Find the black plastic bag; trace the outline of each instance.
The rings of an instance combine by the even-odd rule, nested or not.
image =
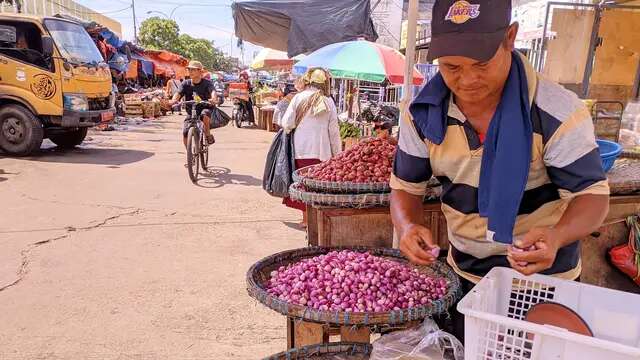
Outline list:
[[[287,134],[282,128],[275,136],[267,155],[263,178],[263,189],[272,196],[283,198],[288,196],[289,192],[289,186],[293,183],[292,174],[295,169],[295,163],[293,141],[293,131]]]
[[[211,114],[211,128],[214,129],[222,127],[227,126],[231,119],[227,114],[216,107],[212,109]]]

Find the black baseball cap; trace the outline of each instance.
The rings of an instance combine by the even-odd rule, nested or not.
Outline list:
[[[431,41],[427,59],[431,61],[444,56],[462,56],[472,58],[481,61],[486,61],[492,58],[503,40],[511,21],[511,0],[436,0],[433,7],[431,23]]]

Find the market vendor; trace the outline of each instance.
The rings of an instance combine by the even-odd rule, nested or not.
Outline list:
[[[589,111],[576,95],[538,75],[524,56],[513,50],[519,24],[511,22],[511,1],[481,0],[466,1],[436,0],[433,9],[429,60],[438,60],[440,72],[416,97],[401,122],[398,148],[393,168],[391,209],[394,225],[400,238],[400,249],[414,263],[427,264],[435,260],[427,249],[437,246],[430,229],[423,226],[423,197],[429,179],[434,175],[442,185],[442,209],[447,221],[450,249],[447,260],[463,280],[463,290],[467,291],[495,266],[511,267],[524,274],[540,273],[573,280],[581,276],[580,241],[599,228],[608,212],[609,188],[601,163]]]

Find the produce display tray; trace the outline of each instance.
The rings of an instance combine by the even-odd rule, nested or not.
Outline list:
[[[300,183],[295,183],[290,186],[289,193],[291,199],[299,201],[309,205],[320,206],[340,207],[345,208],[355,208],[359,209],[383,206],[389,206],[390,202],[390,193],[370,193],[344,194],[322,193],[310,191],[305,186]]]
[[[365,360],[369,359],[373,347],[369,344],[361,343],[348,343],[341,342],[334,343],[311,345],[293,349],[264,358],[263,360],[300,360],[304,359],[311,360]]]
[[[293,171],[293,180],[302,184],[307,188],[316,192],[329,193],[347,193],[351,194],[372,193],[389,193],[391,189],[388,182],[359,183],[355,182],[337,182],[318,180],[307,178],[306,174],[317,165],[312,165]]]
[[[271,272],[283,266],[333,251],[349,250],[360,252],[368,252],[373,255],[404,263],[409,262],[397,249],[360,247],[308,247],[299,249],[284,251],[267,257],[259,261],[250,268],[247,274],[247,288],[249,295],[271,309],[284,315],[310,322],[322,323],[338,325],[359,325],[363,326],[376,325],[398,325],[417,320],[421,320],[432,315],[444,313],[453,305],[460,295],[460,280],[451,268],[445,263],[438,261],[429,266],[418,266],[412,265],[422,273],[435,277],[442,277],[448,280],[449,286],[446,294],[441,298],[428,304],[406,309],[396,310],[385,312],[357,312],[323,311],[281,300],[267,293],[267,286]]]

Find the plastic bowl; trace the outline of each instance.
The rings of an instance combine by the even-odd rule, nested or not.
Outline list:
[[[607,172],[613,167],[615,160],[619,157],[623,150],[621,145],[615,142],[604,140],[596,140],[599,147],[600,154],[604,171]]]

